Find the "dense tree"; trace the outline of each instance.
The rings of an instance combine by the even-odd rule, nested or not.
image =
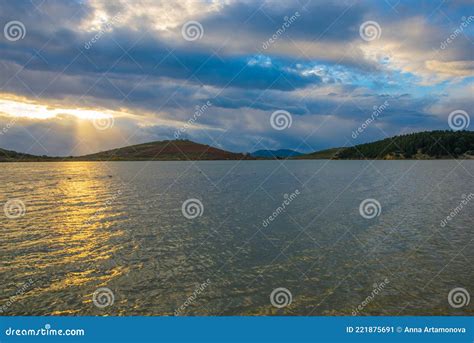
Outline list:
[[[437,158],[448,157],[456,158],[466,154],[474,155],[474,131],[429,131],[397,136],[371,143],[367,143],[344,149],[338,152],[336,158],[347,159],[370,159],[395,158],[411,158],[424,157]]]

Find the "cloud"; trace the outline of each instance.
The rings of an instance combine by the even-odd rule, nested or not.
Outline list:
[[[23,112],[32,112],[21,117],[8,135],[1,137],[0,146],[26,151],[29,143],[41,154],[45,148],[55,154],[70,154],[88,150],[80,143],[85,137],[93,150],[126,145],[128,137],[133,143],[172,138],[173,132],[191,118],[196,107],[211,100],[212,106],[185,134],[190,138],[236,151],[245,151],[258,141],[273,148],[303,145],[300,149],[316,149],[345,144],[352,131],[371,114],[374,108],[388,99],[390,106],[366,132],[361,141],[405,131],[445,127],[446,114],[455,109],[472,108],[474,20],[470,22],[469,3],[426,4],[422,7],[403,1],[393,5],[368,1],[313,1],[309,2],[253,1],[183,1],[176,3],[165,1],[77,1],[66,4],[61,1],[46,0],[42,2],[5,2],[0,5],[0,22],[4,24],[12,20],[21,20],[26,26],[26,38],[12,42],[0,36],[0,101],[14,97],[37,108],[23,107]],[[76,110],[114,113],[116,126],[105,133],[90,129],[91,122],[74,114]],[[279,109],[286,110],[293,116],[293,128],[280,133],[272,129],[268,121],[272,112]],[[377,21],[381,28],[381,38],[367,42],[359,36],[359,25],[368,20]],[[199,21],[203,28],[202,38],[191,42],[182,37],[182,26],[190,20]],[[43,119],[32,117],[34,111],[43,113]],[[3,107],[4,119],[14,116]],[[58,132],[54,137],[47,132]],[[34,136],[41,144],[36,146]]]
[[[456,61],[444,62],[435,60],[426,61],[426,68],[434,72],[439,73],[450,76],[461,77],[474,77],[474,61]]]

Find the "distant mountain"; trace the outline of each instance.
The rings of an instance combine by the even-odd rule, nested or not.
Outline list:
[[[172,141],[159,141],[129,146],[74,158],[75,160],[106,161],[148,160],[235,160],[248,159],[248,156],[243,154],[230,152],[207,145],[197,143],[187,140],[174,140]]]
[[[299,152],[293,150],[287,149],[281,149],[277,150],[259,150],[249,154],[253,157],[262,158],[286,158],[291,157],[302,156],[303,154]]]
[[[351,147],[330,149],[301,156],[296,158],[305,159],[315,159],[319,158],[338,159],[452,159],[456,158],[465,159],[474,159],[474,131],[428,131],[397,136],[370,143],[362,144]]]

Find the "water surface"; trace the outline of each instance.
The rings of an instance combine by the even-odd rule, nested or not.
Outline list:
[[[447,301],[449,290],[462,286],[473,293],[474,233],[473,229],[474,201],[469,203],[444,226],[439,223],[473,191],[474,161],[310,161],[89,162],[39,163],[0,163],[0,205],[12,199],[20,199],[25,205],[25,215],[15,219],[0,214],[1,231],[0,302],[6,315],[173,315],[203,282],[210,282],[179,314],[186,315],[350,315],[372,292],[375,286],[388,279],[380,293],[363,306],[360,315],[458,315],[474,313],[472,304],[455,310]],[[92,304],[92,294],[100,286],[113,290],[115,303],[101,310]],[[291,291],[292,304],[279,310],[270,303],[270,293],[279,286]],[[200,199],[204,208],[202,215],[192,220],[183,216],[181,205],[189,198]],[[371,220],[359,214],[359,204],[368,197],[381,203],[381,214]],[[299,194],[280,212],[276,210],[296,189]],[[267,226],[262,222],[275,212],[276,216]]]

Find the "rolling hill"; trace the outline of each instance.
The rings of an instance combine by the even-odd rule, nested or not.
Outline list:
[[[0,162],[4,162],[29,161],[29,162],[40,161],[52,160],[54,159],[47,156],[37,156],[24,153],[21,153],[9,150],[1,149],[0,147]]]
[[[119,148],[77,157],[59,157],[37,156],[8,150],[0,149],[0,162],[69,161],[139,161],[152,160],[175,161],[198,160],[247,160],[285,158],[292,159],[474,159],[474,131],[429,131],[396,136],[378,141],[349,147],[333,148],[302,155],[292,150],[260,150],[251,154],[235,153],[187,140],[158,141]]]
[[[453,159],[457,158],[462,159],[470,159],[474,158],[474,131],[428,131],[396,136],[370,143],[362,144],[352,147],[329,149],[301,156],[295,158],[302,159]]]
[[[74,158],[76,160],[101,161],[127,161],[150,160],[234,160],[248,159],[249,157],[244,154],[230,152],[207,145],[197,143],[187,140],[176,140],[170,141],[159,141],[129,146],[110,150]]]

